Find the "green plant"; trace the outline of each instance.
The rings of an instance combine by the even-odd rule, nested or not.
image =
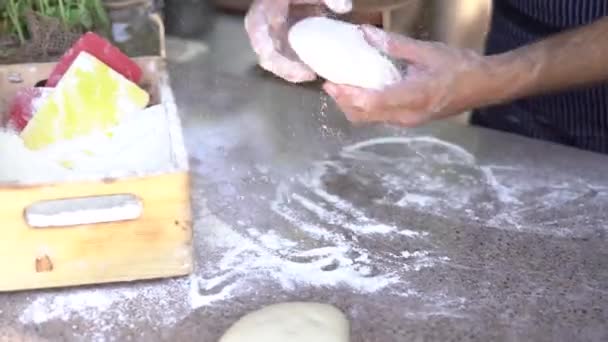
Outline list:
[[[81,31],[86,31],[96,29],[104,31],[109,27],[110,22],[101,0],[6,0],[0,2],[0,20],[6,21],[8,32],[15,34],[23,45],[29,36],[26,23],[26,12],[33,11],[45,16],[58,19],[63,24],[66,29]]]
[[[3,18],[7,20],[8,24],[8,28],[9,32],[16,34],[21,42],[25,41],[24,25],[23,20],[23,16],[25,7],[24,5],[24,1],[16,0],[9,0],[4,4],[3,13]]]

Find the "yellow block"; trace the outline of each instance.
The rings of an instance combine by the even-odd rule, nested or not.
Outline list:
[[[149,94],[138,86],[91,55],[85,52],[81,52],[59,83],[54,91],[36,113],[21,134],[27,147],[35,150],[40,149],[61,140],[67,140],[89,134],[95,131],[109,129],[119,124],[122,117],[130,113],[144,109],[149,102]]]

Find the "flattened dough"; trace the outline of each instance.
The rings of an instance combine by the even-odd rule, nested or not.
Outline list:
[[[289,302],[272,305],[245,315],[226,331],[219,342],[349,342],[350,326],[344,314],[338,309],[330,305],[317,303],[295,302]]]
[[[294,25],[290,30],[288,36],[289,43],[300,59],[320,76],[334,83],[361,87],[371,89],[381,89],[386,86],[399,81],[401,76],[396,66],[378,50],[367,42],[363,34],[356,25],[323,17],[312,17],[303,20]]]

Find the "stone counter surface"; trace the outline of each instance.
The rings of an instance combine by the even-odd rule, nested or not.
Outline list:
[[[192,196],[195,224],[196,271],[192,276],[177,279],[48,291],[0,294],[0,341],[215,341],[236,319],[248,312],[281,301],[306,300],[332,303],[344,311],[352,323],[352,341],[608,341],[608,157],[478,128],[436,123],[415,130],[383,126],[351,126],[316,86],[292,86],[277,80],[256,69],[239,18],[221,16],[205,47],[172,40],[172,76],[190,154],[193,179]]]

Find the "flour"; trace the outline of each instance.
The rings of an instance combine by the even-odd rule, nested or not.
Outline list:
[[[122,301],[133,299],[136,295],[135,291],[129,290],[107,293],[99,290],[97,291],[79,291],[63,296],[40,296],[33,301],[23,313],[20,318],[22,322],[30,322],[36,324],[44,323],[50,320],[57,319],[64,321],[70,320],[77,310],[81,314],[87,314],[87,311],[106,311],[116,304]]]
[[[305,209],[315,213],[321,220],[334,225],[341,224],[345,227],[356,233],[363,234],[387,234],[396,231],[398,227],[372,222],[359,211],[354,208],[348,203],[334,196],[329,195],[325,191],[317,190],[314,193],[338,210],[339,211],[333,211],[322,206],[298,194],[292,194],[292,200],[299,204]],[[351,223],[351,218],[357,222]],[[415,231],[413,234],[416,235]]]
[[[319,93],[320,103],[318,112],[313,113],[317,118],[319,122],[320,130],[321,135],[325,138],[329,137],[336,138],[341,141],[344,137],[344,133],[341,129],[332,127],[336,125],[330,125],[329,123],[327,114],[329,97],[324,91]]]
[[[501,197],[507,196],[508,205],[495,213],[487,222],[490,226],[502,229],[533,232],[539,234],[573,238],[587,238],[606,234],[605,219],[605,204],[608,199],[608,190],[604,187],[589,183],[582,179],[558,172],[554,172],[549,180],[544,172],[540,172],[532,174],[528,172],[525,182],[521,183],[521,171],[504,169],[491,166],[488,171],[493,173],[502,184],[498,189]],[[511,195],[516,201],[508,200]],[[503,186],[510,190],[505,191]]]
[[[195,308],[227,299],[237,291],[241,292],[251,290],[246,287],[254,280],[264,280],[273,279],[286,289],[294,289],[297,284],[308,284],[318,286],[335,286],[343,284],[364,292],[376,291],[396,282],[399,278],[389,273],[378,276],[370,277],[368,252],[349,244],[338,235],[312,224],[303,227],[303,231],[317,237],[329,239],[336,243],[322,247],[306,249],[299,243],[284,236],[280,237],[272,230],[264,233],[254,228],[247,229],[247,234],[241,234],[225,223],[214,217],[206,217],[205,231],[209,234],[203,239],[201,248],[217,250],[220,256],[218,261],[213,261],[205,265],[205,276],[193,277],[191,285],[190,300],[191,306]],[[218,292],[217,289],[220,284],[224,284]],[[282,210],[279,205],[276,210]],[[353,257],[355,251],[357,256]]]
[[[258,231],[250,227],[247,232],[252,236],[257,237],[260,242],[265,246],[271,249],[276,250],[287,250],[296,246],[297,246],[297,242],[281,238],[278,233],[273,230],[268,231],[266,234],[262,234]]]
[[[96,132],[86,136],[58,142],[44,149],[34,151],[27,148],[20,137],[14,132],[0,130],[0,182],[18,182],[26,184],[53,183],[65,181],[92,180],[109,177],[117,178],[138,175],[150,175],[173,171],[175,167],[171,138],[167,123],[167,116],[164,106],[157,105],[129,115],[117,126],[106,132]],[[152,135],[156,139],[148,139]]]
[[[192,308],[216,304],[238,294],[256,291],[250,284],[271,279],[283,288],[293,290],[300,284],[329,287],[346,286],[358,292],[367,293],[390,289],[393,285],[404,283],[403,273],[420,271],[449,261],[448,257],[431,250],[402,251],[398,255],[375,249],[366,244],[381,244],[388,240],[401,239],[413,245],[427,246],[428,232],[403,226],[378,218],[366,211],[365,207],[341,195],[328,186],[328,179],[334,177],[347,177],[355,172],[349,164],[344,162],[369,145],[359,144],[344,149],[340,160],[328,160],[316,162],[309,171],[277,184],[274,198],[270,203],[270,211],[284,222],[281,230],[264,227],[253,227],[251,222],[236,219],[236,228],[214,215],[205,217],[205,234],[198,249],[207,251],[203,266],[205,276],[192,277],[190,299]],[[411,290],[406,295],[411,295],[418,292]]]
[[[330,194],[323,186],[322,181],[322,177],[331,169],[335,169],[339,172],[345,172],[341,166],[333,162],[317,162],[310,176],[306,176],[300,177],[299,181],[303,186],[311,188],[313,192],[322,202],[310,200],[298,194],[292,194],[289,201],[293,200],[309,211],[315,213],[321,220],[330,224],[338,224],[358,234],[386,234],[396,232],[404,235],[413,236],[425,235],[424,234],[405,229],[400,231],[398,227],[377,222],[366,216],[364,212],[357,208],[351,203],[338,196]],[[330,209],[324,207],[322,203],[325,203]]]
[[[342,14],[347,13],[351,11],[353,7],[352,0],[325,0],[324,3],[334,12]]]
[[[301,286],[347,290],[363,294],[381,293],[423,300],[431,305],[412,319],[434,315],[459,316],[449,308],[462,307],[467,300],[447,293],[418,288],[410,281],[419,272],[457,265],[447,250],[437,247],[433,231],[414,223],[406,225],[390,218],[405,212],[415,218],[417,214],[440,218],[445,222],[461,222],[490,228],[575,237],[584,237],[606,228],[601,224],[603,212],[600,207],[608,201],[608,189],[565,174],[555,173],[549,180],[543,170],[533,171],[497,165],[481,165],[470,153],[458,146],[430,137],[384,137],[347,146],[332,158],[316,162],[308,169],[293,177],[272,183],[269,199],[258,202],[263,217],[245,215],[247,210],[236,211],[241,215],[213,213],[206,202],[208,189],[203,193],[192,193],[198,207],[194,215],[196,270],[192,276],[175,280],[49,292],[33,295],[18,320],[25,325],[38,325],[57,320],[81,322],[83,340],[102,340],[106,333],[117,328],[143,324],[154,329],[171,326],[203,307],[221,310],[236,298],[255,298],[261,287],[294,292]],[[258,165],[254,169],[266,183],[270,183],[273,167]],[[236,187],[226,195],[229,202],[242,196]],[[576,206],[591,208],[591,212],[564,210]],[[449,224],[439,228],[452,229]]]
[[[107,336],[118,327],[132,327],[136,325],[148,325],[151,329],[172,325],[187,316],[190,312],[189,307],[184,300],[187,295],[189,288],[188,279],[179,279],[153,283],[139,283],[120,285],[100,286],[93,288],[58,290],[48,290],[43,293],[34,295],[28,306],[24,308],[18,319],[23,325],[41,325],[52,321],[73,322],[74,334],[85,340],[96,341],[108,341]]]
[[[408,193],[403,196],[400,200],[395,203],[396,206],[403,207],[408,207],[412,205],[417,205],[421,207],[426,207],[432,205],[436,203],[436,199],[430,196],[412,193]]]
[[[41,324],[55,320],[63,321],[81,319],[94,326],[99,336],[115,327],[144,322],[158,326],[167,326],[187,316],[199,307],[222,305],[234,297],[258,291],[257,282],[270,282],[288,290],[294,290],[299,286],[332,287],[345,286],[363,294],[390,290],[395,285],[405,283],[404,274],[421,271],[448,262],[449,258],[428,248],[429,233],[422,230],[405,227],[374,217],[362,206],[328,188],[327,178],[352,174],[352,166],[343,161],[357,155],[356,151],[373,145],[360,144],[344,149],[344,160],[316,162],[310,171],[278,184],[273,198],[268,205],[269,213],[278,217],[282,227],[260,227],[246,219],[239,219],[231,224],[210,213],[203,199],[195,196],[195,200],[204,203],[195,222],[195,240],[198,264],[195,274],[187,278],[151,284],[136,284],[52,292],[36,296],[18,319],[24,324]],[[396,254],[369,246],[364,242],[377,243],[393,239],[401,239],[411,246],[420,246],[415,250],[402,250]],[[398,289],[396,293],[405,296],[418,296],[419,292],[414,289]],[[147,305],[154,305],[157,314],[144,310]],[[260,166],[261,174],[268,174],[268,168]]]
[[[496,191],[497,196],[499,200],[505,203],[516,204],[522,204],[515,196],[515,190],[507,187],[499,183],[490,167],[480,167],[483,172],[489,185]]]
[[[547,178],[547,171],[526,170],[511,166],[491,165],[480,165],[472,154],[458,146],[432,137],[384,137],[361,142],[344,148],[340,157],[358,163],[374,163],[383,172],[366,174],[365,178],[378,179],[387,193],[373,200],[379,205],[412,209],[453,220],[458,219],[467,222],[477,222],[497,229],[525,231],[558,236],[579,237],[600,234],[602,218],[598,213],[604,212],[600,208],[584,213],[578,212],[564,213],[563,207],[572,208],[572,204],[579,202],[586,207],[602,206],[603,200],[608,199],[608,190],[552,169],[551,178]],[[576,222],[589,222],[584,227]],[[595,215],[588,214],[595,211]]]

